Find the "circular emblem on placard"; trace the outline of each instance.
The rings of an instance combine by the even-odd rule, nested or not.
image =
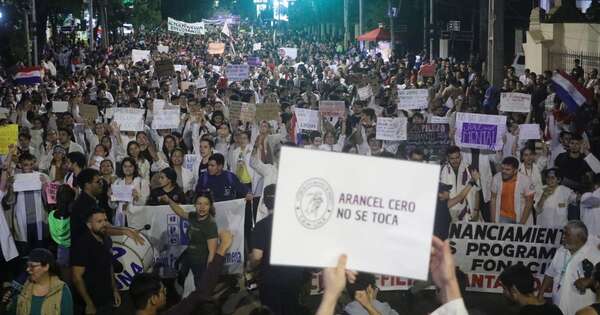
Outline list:
[[[323,226],[329,221],[334,209],[334,194],[332,189],[328,182],[320,178],[312,178],[305,181],[300,187],[296,195],[295,210],[296,216],[300,224],[309,229],[317,229]]]

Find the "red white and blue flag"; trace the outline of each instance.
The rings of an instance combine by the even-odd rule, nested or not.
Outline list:
[[[43,71],[41,67],[28,67],[24,68],[21,68],[13,78],[15,84],[24,85],[32,85],[38,83],[42,83]]]
[[[572,77],[563,71],[554,74],[552,78],[553,86],[557,96],[567,105],[567,110],[570,112],[576,112],[579,107],[585,103],[591,101],[593,96],[591,91],[587,89]]]

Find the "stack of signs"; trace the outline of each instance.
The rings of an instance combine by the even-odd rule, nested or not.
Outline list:
[[[225,75],[230,82],[237,81],[243,81],[249,78],[249,65],[247,64],[231,64],[226,67],[225,71]]]
[[[531,95],[523,93],[501,93],[500,107],[500,111],[507,112],[512,112],[529,113],[531,106]]]
[[[261,65],[261,61],[260,57],[254,56],[249,56],[247,60],[248,64],[248,65],[253,66],[259,66]]]
[[[431,124],[409,124],[407,130],[407,141],[400,144],[398,149],[403,157],[410,154],[415,148],[419,148],[423,150],[427,159],[430,161],[443,161],[447,150],[451,143],[449,136],[449,124],[429,123]]]
[[[166,77],[170,77],[168,76],[174,75],[174,66],[172,60],[161,60],[155,62],[155,72],[159,78]]]
[[[502,138],[506,131],[506,121],[507,117],[503,115],[490,115],[467,113],[458,112],[456,116],[456,123],[455,142],[457,146],[464,148],[471,148],[492,150],[497,151],[501,150],[503,146],[503,142]]]
[[[424,109],[428,108],[428,101],[429,93],[428,89],[407,89],[409,90],[402,89],[398,89],[398,110],[405,110]]]

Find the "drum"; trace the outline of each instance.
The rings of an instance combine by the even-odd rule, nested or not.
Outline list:
[[[116,286],[120,290],[128,290],[135,275],[144,272],[150,272],[154,263],[154,249],[151,244],[149,238],[142,233],[139,235],[145,240],[144,245],[139,245],[131,238],[127,236],[112,236],[113,246],[113,262]]]

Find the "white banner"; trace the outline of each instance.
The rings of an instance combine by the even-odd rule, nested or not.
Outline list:
[[[245,64],[231,64],[227,65],[225,70],[225,74],[227,78],[230,82],[237,81],[242,81],[248,79],[249,75],[249,65]]]
[[[519,140],[541,139],[541,132],[540,125],[538,124],[522,124],[520,125],[519,126]]]
[[[455,142],[457,146],[464,148],[472,148],[493,150],[497,151],[502,149],[503,143],[502,137],[506,131],[506,121],[507,117],[502,115],[491,115],[467,113],[458,112],[456,116],[456,121]]]
[[[531,95],[523,93],[508,93],[505,92],[501,93],[500,106],[499,110],[505,112],[515,112],[528,113],[531,109]]]
[[[148,237],[154,248],[156,262],[164,267],[162,276],[172,275],[176,269],[175,262],[186,248],[189,242],[187,234],[189,222],[179,217],[167,206],[131,206],[128,212],[128,220],[129,226],[135,229],[140,229],[149,224],[150,230],[142,232]],[[243,271],[244,253],[244,233],[245,199],[238,199],[230,201],[218,202],[214,204],[216,211],[215,220],[219,230],[229,230],[233,235],[233,243],[225,257],[225,272],[229,274],[239,274]],[[195,211],[195,207],[191,205],[181,205],[188,212]]]
[[[132,59],[133,63],[136,63],[144,60],[149,61],[151,60],[150,51],[148,50],[139,50],[133,49],[132,52]]]
[[[295,112],[298,126],[299,129],[304,130],[310,130],[319,131],[319,111],[301,108],[295,108]]]
[[[168,20],[168,30],[174,32],[186,34],[202,35],[206,33],[205,25],[203,22],[189,23],[181,21],[176,20],[169,17]]]
[[[144,109],[128,108],[113,108],[113,121],[115,121],[119,127],[120,131],[144,131],[144,117],[145,111]]]
[[[456,266],[468,275],[468,290],[472,291],[502,293],[502,287],[498,280],[499,274],[508,267],[521,262],[532,271],[539,287],[546,271],[549,267],[556,250],[561,244],[562,232],[561,228],[553,228],[538,226],[532,226],[505,224],[477,223],[470,223],[462,222],[453,224],[450,229],[449,238],[454,254]]]
[[[334,266],[340,254],[345,253],[350,257],[347,268],[359,271],[409,277],[423,280],[427,278],[438,186],[440,166],[390,159],[382,159],[363,156],[288,147],[283,147],[281,151],[271,244],[271,264],[316,267]],[[369,165],[369,174],[355,173],[352,181],[348,181],[348,171],[366,163]],[[386,174],[385,178],[375,177],[371,173]],[[297,165],[311,165],[311,168],[301,168]],[[406,264],[398,264],[397,261],[410,261]]]
[[[395,117],[391,118],[377,117],[376,134],[376,139],[381,140],[398,141],[407,140],[407,118],[403,117]]]
[[[417,109],[426,109],[428,106],[428,101],[429,93],[428,89],[407,89],[409,90],[402,89],[398,89],[398,109],[406,110]]]
[[[153,112],[152,129],[158,130],[159,129],[175,129],[179,128],[180,122],[180,118],[181,114],[179,108],[175,109],[164,109]]]

